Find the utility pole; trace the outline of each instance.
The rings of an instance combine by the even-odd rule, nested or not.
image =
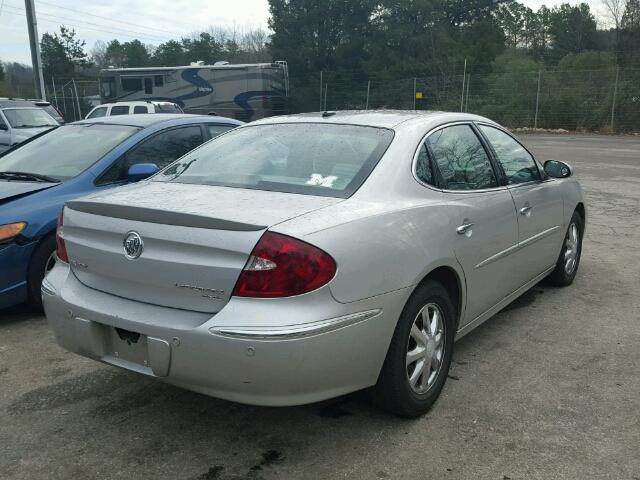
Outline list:
[[[35,92],[38,99],[46,100],[46,95],[45,91],[41,57],[39,43],[39,38],[37,28],[34,0],[25,0],[25,7],[28,26],[28,30],[30,45],[32,62],[34,77]]]

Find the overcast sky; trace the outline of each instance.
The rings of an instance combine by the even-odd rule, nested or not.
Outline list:
[[[85,40],[89,49],[99,40],[108,41],[116,38],[125,42],[136,37],[145,43],[155,44],[213,26],[250,26],[267,28],[268,10],[268,0],[111,0],[107,2],[92,0],[35,0],[39,34],[57,31],[62,23],[75,29],[79,38]],[[0,60],[30,63],[28,37],[23,0],[0,0]],[[558,1],[524,0],[525,4],[535,9],[544,4],[552,6],[563,2]],[[587,0],[595,12],[601,12],[601,0]],[[580,0],[568,0],[574,5]]]

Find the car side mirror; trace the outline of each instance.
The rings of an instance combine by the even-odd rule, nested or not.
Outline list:
[[[8,129],[7,125],[3,123],[1,124],[0,125],[0,130],[5,131],[9,130]]]
[[[159,171],[159,167],[153,163],[142,163],[133,165],[128,169],[127,178],[128,182],[137,182],[141,180],[145,179],[153,175]]]
[[[547,160],[544,164],[544,170],[546,174],[550,177],[555,178],[566,178],[570,177],[573,173],[571,166],[561,161],[555,160]]]

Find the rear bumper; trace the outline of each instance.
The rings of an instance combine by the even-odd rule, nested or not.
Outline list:
[[[178,386],[220,398],[250,404],[272,406],[297,405],[319,401],[375,385],[398,317],[408,293],[403,290],[349,304],[340,304],[333,299],[327,289],[308,294],[309,298],[266,300],[234,298],[216,315],[166,308],[123,299],[91,289],[80,283],[66,265],[58,264],[43,283],[43,299],[48,320],[59,344],[70,351],[110,364],[148,375]],[[141,344],[129,345],[117,335],[116,328],[141,334]]]
[[[29,262],[35,244],[19,245],[15,243],[11,243],[10,245],[0,246],[0,309],[15,305],[24,302],[27,298],[28,294],[27,285],[27,275]]]

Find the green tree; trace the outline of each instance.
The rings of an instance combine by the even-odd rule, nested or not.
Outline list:
[[[182,47],[184,51],[185,59],[189,62],[193,62],[202,61],[206,64],[212,64],[222,59],[223,55],[223,45],[216,40],[210,33],[203,32],[192,38],[182,38]]]
[[[155,51],[152,60],[154,65],[159,66],[178,66],[186,64],[185,53],[181,42],[175,40],[171,40],[159,45]]]
[[[146,67],[151,64],[151,56],[147,48],[143,43],[136,39],[132,41],[123,43],[121,47],[123,55],[123,59],[122,66],[128,68],[137,68]]]
[[[54,76],[73,76],[77,69],[89,67],[91,64],[85,51],[84,50],[85,42],[76,38],[75,30],[67,28],[64,25],[60,27],[60,34],[56,33],[52,34],[46,33],[42,35],[40,46],[41,52],[44,76],[48,79]]]
[[[597,26],[595,18],[591,12],[588,4],[582,3],[574,7],[568,4],[563,4],[551,10],[550,27],[549,31],[553,39],[552,46],[555,59],[559,60],[565,55],[578,53],[597,48]]]
[[[0,61],[0,81],[3,81],[5,77],[5,73],[4,68],[2,61]]]

